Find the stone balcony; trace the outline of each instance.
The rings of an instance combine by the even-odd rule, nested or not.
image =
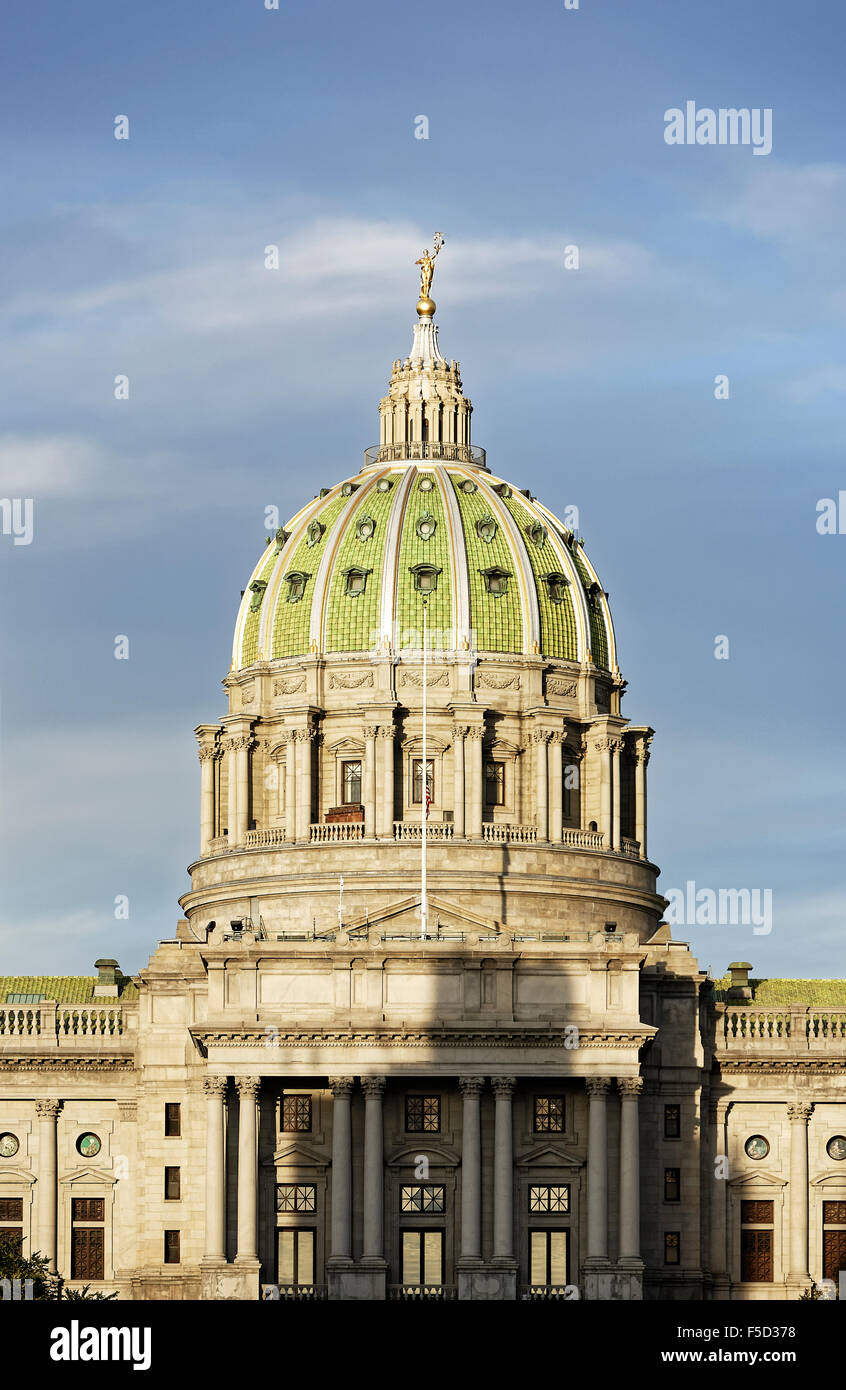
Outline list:
[[[746,1002],[738,1004],[717,1004],[717,1053],[762,1057],[784,1054],[798,1055],[834,1051],[846,1053],[846,1007],[809,1005],[798,1003],[783,1007],[759,1007]]]
[[[57,1049],[72,1053],[97,1051],[98,1055],[127,1054],[134,1050],[138,1019],[138,1003],[129,1004],[95,1003],[80,1005],[70,1005],[44,999],[38,1004],[0,1006],[0,1054],[11,1052],[53,1053]]]
[[[638,840],[622,837],[619,849],[612,851],[605,850],[605,838],[603,832],[564,828],[560,843],[565,848],[616,853],[637,860],[641,858]],[[481,844],[533,845],[540,843],[554,847],[555,841],[539,842],[536,825],[499,822],[485,822],[482,827]],[[310,824],[308,842],[312,844],[347,843],[371,839],[363,822],[322,823]],[[294,842],[288,841],[285,826],[248,830],[244,845],[233,847],[236,851],[284,847],[293,848]],[[418,821],[394,821],[393,838],[395,842],[421,842],[423,825]],[[427,826],[427,839],[433,842],[457,840],[452,822],[430,821]],[[221,834],[210,841],[207,857],[230,851],[228,837]]]

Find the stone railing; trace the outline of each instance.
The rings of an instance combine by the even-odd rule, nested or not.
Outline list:
[[[0,1037],[26,1037],[39,1036],[41,1029],[41,1012],[39,1006],[11,1007],[0,1008]]]
[[[412,822],[394,821],[394,841],[415,841],[420,842],[422,838],[422,824],[418,822]],[[450,840],[454,838],[454,827],[452,823],[429,821],[427,825],[427,840],[436,841]]]
[[[209,848],[208,852],[212,854],[225,851],[229,846],[228,835],[221,835],[212,838],[209,842]]]
[[[602,832],[586,831],[574,829],[564,829],[562,833],[562,844],[572,848],[577,848],[601,850],[603,846],[604,836]]]
[[[284,1300],[311,1301],[326,1301],[328,1294],[327,1285],[315,1284],[302,1284],[298,1285],[262,1285],[262,1301],[280,1301]]]
[[[479,468],[486,469],[486,450],[477,445],[466,445],[441,441],[416,441],[412,440],[368,447],[365,451],[365,467],[388,462],[408,460],[415,461],[440,460],[474,464]]]
[[[118,1005],[108,1007],[86,1006],[60,1006],[57,1010],[57,1032],[60,1038],[67,1037],[106,1037],[119,1036],[123,1031],[123,1011]]]
[[[130,1006],[128,1010],[122,1004],[100,1003],[94,1002],[83,1005],[58,1004],[54,1001],[45,1000],[36,1005],[5,1007],[0,1008],[0,1044],[7,1052],[19,1045],[30,1043],[38,1045],[40,1050],[45,1047],[87,1045],[96,1040],[100,1046],[105,1042],[122,1043],[128,1027],[134,1028],[137,1021],[137,1009]]]
[[[573,1286],[565,1285],[521,1285],[519,1291],[519,1300],[524,1301],[558,1300],[575,1301]]]
[[[455,1286],[437,1285],[387,1285],[388,1301],[446,1300],[456,1300],[456,1290]]]
[[[311,824],[310,829],[310,843],[348,842],[361,840],[365,838],[365,826],[363,822],[339,822],[333,823]]]
[[[636,859],[640,857],[640,844],[637,840],[621,837],[620,853]]]
[[[482,841],[497,843],[537,843],[537,827],[533,825],[525,825],[502,823],[484,823],[482,827]]]
[[[778,1008],[755,1007],[754,1002],[735,1004],[730,1002],[717,1008],[722,1012],[722,1027],[718,1029],[718,1046],[719,1050],[780,1051],[804,1052],[835,1048],[846,1051],[846,1007],[809,1006],[799,1003]]]
[[[245,842],[246,848],[272,847],[284,843],[286,839],[286,827],[270,827],[268,828],[251,830],[247,832]]]

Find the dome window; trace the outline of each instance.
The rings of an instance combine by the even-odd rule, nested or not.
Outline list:
[[[560,572],[551,572],[543,577],[547,585],[549,598],[552,603],[560,603],[564,601],[569,582],[565,575]]]
[[[393,483],[391,479],[387,478],[381,478],[376,485],[376,490],[381,493],[386,493],[391,490]]]
[[[480,571],[485,581],[486,593],[500,598],[508,592],[508,581],[512,577],[511,573],[499,567],[494,566]]]
[[[425,476],[420,479],[418,486],[421,492],[428,492],[432,491],[434,487],[434,483],[432,478],[428,476]]]
[[[357,489],[358,485],[351,482],[345,482],[341,488],[341,492],[344,497],[350,497]]]
[[[365,591],[367,578],[373,571],[356,566],[352,566],[343,571],[345,579],[345,594],[354,597],[361,596]]]
[[[363,542],[372,540],[376,527],[375,521],[369,515],[364,515],[358,522],[356,526],[356,533],[358,540]]]
[[[512,488],[507,483],[501,483],[503,484],[496,485],[494,490],[499,494],[499,496],[506,499],[512,496]]]
[[[421,593],[428,594],[437,590],[438,576],[443,572],[441,568],[427,564],[418,564],[409,568],[414,578],[415,590]]]
[[[288,586],[287,603],[293,603],[298,602],[303,598],[306,585],[310,577],[308,573],[297,571],[292,571],[285,576],[285,581]]]
[[[545,543],[547,538],[547,532],[545,528],[541,523],[536,521],[527,528],[527,535],[531,542],[538,547],[542,547]]]
[[[251,598],[249,610],[251,612],[258,610],[261,606],[262,601],[267,584],[265,580],[255,580],[250,584],[249,589],[252,596]]]
[[[435,533],[437,526],[437,521],[428,510],[421,514],[416,523],[415,531],[419,538],[425,541],[430,539]]]
[[[480,539],[489,544],[494,540],[497,534],[498,528],[497,524],[493,517],[488,515],[478,520],[475,524],[476,532]]]
[[[473,479],[467,478],[460,483],[460,490],[466,494],[471,494],[477,492],[477,484]]]

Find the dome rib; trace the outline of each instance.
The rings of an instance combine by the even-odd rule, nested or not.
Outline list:
[[[401,539],[408,497],[413,483],[414,469],[400,471],[396,484],[394,504],[388,522],[385,560],[383,565],[379,615],[380,645],[386,641],[392,646],[396,643],[395,616],[397,606],[398,568]]]

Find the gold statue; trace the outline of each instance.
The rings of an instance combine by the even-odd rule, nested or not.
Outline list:
[[[421,282],[420,297],[417,307],[419,316],[429,318],[434,314],[435,308],[434,302],[430,297],[430,292],[434,270],[435,259],[444,243],[444,239],[440,233],[436,233],[433,242],[433,254],[430,256],[428,249],[424,250],[423,256],[414,263],[421,267]]]

